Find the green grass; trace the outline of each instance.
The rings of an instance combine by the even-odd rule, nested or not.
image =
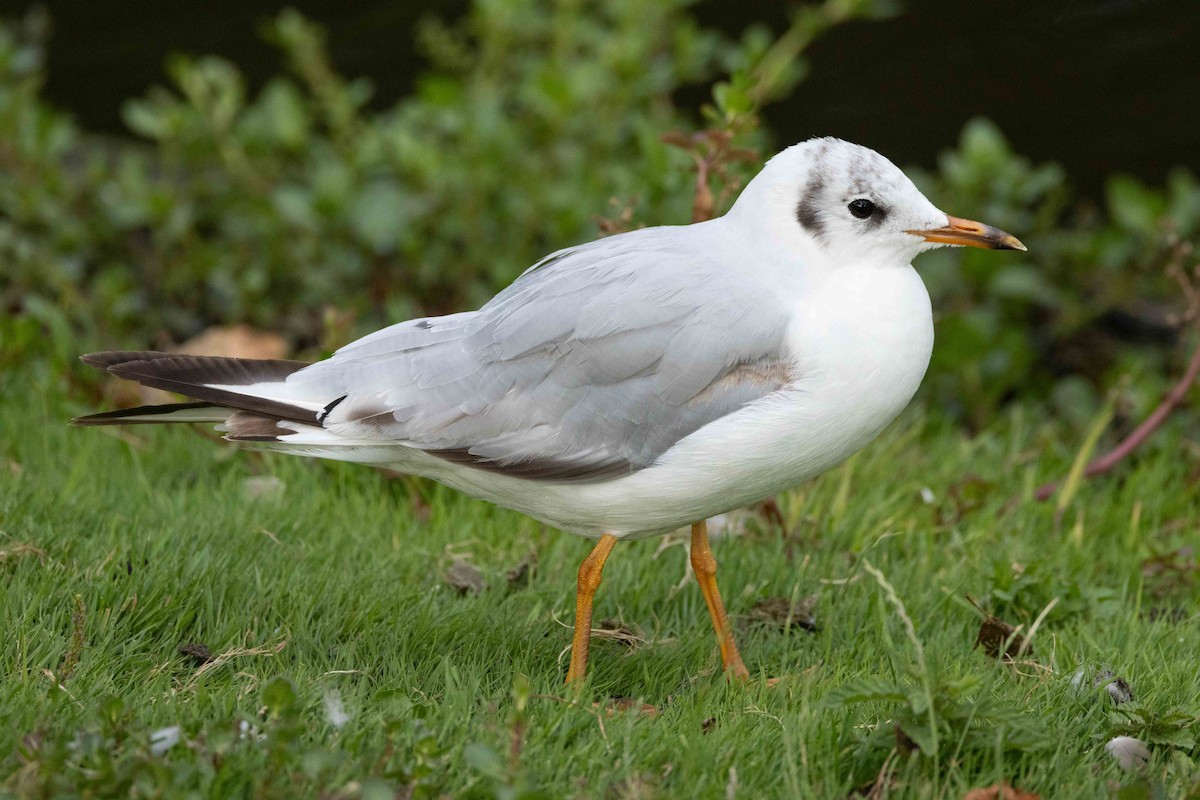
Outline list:
[[[1159,574],[1146,576],[1143,560],[1197,543],[1196,450],[1179,425],[1116,475],[1085,483],[1057,523],[1052,502],[1002,511],[1007,499],[1067,470],[1080,440],[1018,409],[973,440],[912,410],[860,457],[781,499],[790,534],[758,528],[713,542],[727,606],[737,616],[765,597],[817,595],[818,632],[742,623],[740,646],[754,677],[747,686],[726,684],[701,595],[686,576],[683,539],[619,544],[606,570],[596,614],[638,628],[646,644],[593,643],[591,680],[576,693],[562,687],[576,568],[590,544],[435,485],[419,484],[429,518],[414,515],[407,484],[362,467],[242,453],[183,429],[71,429],[64,420],[90,408],[67,395],[62,377],[42,365],[6,374],[0,415],[0,793],[39,797],[408,797],[581,797],[845,797],[881,779],[877,796],[960,798],[968,788],[1005,781],[1048,798],[1102,797],[1140,778],[1120,770],[1102,747],[1116,732],[1138,734],[1152,746],[1143,797],[1157,783],[1173,798],[1196,791],[1199,634],[1197,573],[1175,556]],[[1042,612],[1029,664],[1003,665],[973,647],[980,619],[965,597],[1026,630]],[[1072,673],[1106,666],[1130,682],[1137,701],[1117,708],[1098,690],[1072,688]],[[489,585],[480,595],[459,596],[442,578],[456,555],[473,562]],[[183,643],[203,643],[215,654],[252,650],[204,670],[178,650]],[[504,574],[532,552],[538,564],[527,586],[509,587]],[[618,696],[657,706],[659,715],[597,711]],[[151,732],[180,725],[181,742],[162,755],[151,752]],[[279,495],[250,498],[246,481],[275,475],[285,487]],[[350,718],[339,730],[328,719],[326,698],[338,696]],[[924,751],[897,750],[896,721]]]

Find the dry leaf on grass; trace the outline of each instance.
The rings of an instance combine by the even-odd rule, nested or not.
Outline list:
[[[995,487],[993,483],[973,474],[967,474],[962,479],[948,487],[946,491],[948,503],[940,506],[934,510],[935,521],[940,525],[954,525],[960,523],[966,516],[982,507]]]
[[[808,631],[816,631],[815,609],[818,601],[817,596],[811,595],[799,599],[794,605],[787,597],[770,597],[756,603],[744,616],[747,620],[766,624],[783,629],[789,627],[798,627]]]
[[[1015,659],[1021,652],[1032,657],[1033,651],[1031,645],[1027,645],[1024,637],[1017,633],[1017,629],[1009,623],[989,614],[981,624],[975,646],[981,646],[988,655],[994,658],[1000,658]]]
[[[180,646],[178,650],[179,654],[192,658],[199,666],[207,663],[213,659],[213,655],[208,647],[202,643],[190,642]]]
[[[591,631],[592,638],[606,639],[617,642],[631,648],[648,643],[643,631],[635,626],[628,625],[617,619],[606,619],[599,622]]]
[[[289,348],[286,339],[277,333],[258,330],[244,323],[230,326],[213,326],[170,350],[183,355],[261,359],[281,359],[287,357]],[[175,395],[169,392],[144,386],[127,385],[128,389],[117,390],[122,394],[135,393],[138,402],[149,404],[175,402]]]
[[[276,655],[284,649],[289,641],[286,637],[275,644],[258,647],[234,647],[211,658],[196,670],[191,679],[193,684],[206,673],[219,668],[225,664],[237,658],[246,657],[271,657]]]
[[[485,582],[482,573],[476,568],[464,559],[455,558],[445,575],[445,582],[463,597],[468,593],[478,595],[485,587]]]
[[[643,716],[656,717],[660,713],[658,707],[651,704],[641,702],[633,698],[623,697],[614,697],[609,699],[606,704],[594,703],[593,708],[603,712],[607,717],[611,718],[619,714],[630,712]]]
[[[1194,585],[1200,575],[1200,562],[1196,561],[1194,548],[1185,546],[1168,552],[1156,553],[1141,562],[1141,571],[1146,580],[1147,588],[1154,597],[1164,597],[1189,588]]]
[[[39,561],[43,561],[46,556],[45,551],[38,547],[28,543],[16,542],[0,548],[0,565],[12,561],[16,561],[28,557],[36,557]]]
[[[175,348],[175,352],[188,355],[261,359],[282,359],[287,355],[288,349],[286,340],[279,334],[267,331],[261,331],[244,324],[227,326],[217,326],[211,327]]]
[[[519,563],[508,571],[506,577],[507,584],[509,589],[516,589],[523,588],[528,585],[533,570],[537,563],[536,553],[531,553]]]
[[[919,751],[919,745],[904,730],[901,723],[897,722],[893,724],[893,729],[897,751],[905,755]]]

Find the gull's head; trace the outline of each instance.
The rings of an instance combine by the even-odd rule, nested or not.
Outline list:
[[[988,225],[948,215],[934,206],[899,168],[873,150],[831,137],[802,142],[777,154],[747,186],[728,215],[733,224],[746,227],[761,243],[777,250],[794,250],[806,262],[833,267],[846,264],[888,266],[906,266],[917,253],[940,246],[957,245],[996,249],[1025,250],[1024,246],[1013,236]]]

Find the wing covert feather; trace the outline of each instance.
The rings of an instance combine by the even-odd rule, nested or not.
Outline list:
[[[353,438],[379,438],[418,448],[460,463],[539,480],[584,481],[631,473],[649,465],[676,442],[705,425],[787,384],[792,364],[784,344],[788,315],[768,287],[755,287],[704,252],[690,252],[678,229],[658,228],[611,237],[549,256],[478,311],[396,324],[343,347],[332,358],[294,374],[288,380],[316,382],[337,396],[345,395],[324,421],[327,428]]]

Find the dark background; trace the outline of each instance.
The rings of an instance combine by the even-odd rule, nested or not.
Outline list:
[[[781,145],[816,135],[832,134],[873,147],[899,163],[932,166],[940,150],[954,143],[965,121],[980,114],[994,120],[1019,152],[1036,160],[1059,160],[1080,190],[1096,194],[1106,174],[1127,171],[1157,185],[1177,163],[1200,172],[1200,4],[1194,0],[983,0],[979,1],[907,0],[904,14],[888,21],[844,24],[819,40],[809,52],[814,69],[790,98],[767,109],[767,121]],[[170,52],[217,53],[239,64],[253,84],[280,70],[278,54],[258,36],[260,21],[290,4],[327,26],[334,63],[345,76],[369,76],[376,86],[375,105],[387,106],[406,93],[426,64],[415,44],[415,26],[421,17],[432,13],[450,21],[465,12],[466,0],[308,0],[297,3],[219,0],[205,3],[98,3],[93,0],[58,0],[47,4],[55,24],[49,53],[47,98],[74,113],[86,129],[121,133],[120,102],[164,81],[163,60]],[[692,11],[704,23],[735,34],[757,20],[783,29],[793,5],[775,0],[699,3]],[[679,100],[692,105],[705,100],[707,89]],[[19,14],[24,6],[5,0],[6,14]]]

